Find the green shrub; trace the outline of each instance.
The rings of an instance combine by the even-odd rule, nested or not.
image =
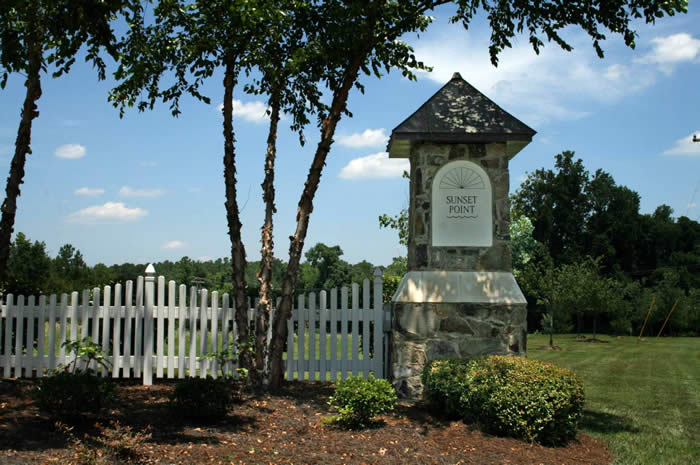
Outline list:
[[[383,278],[383,303],[390,303],[402,279],[402,276],[389,275],[385,275]]]
[[[215,421],[224,417],[233,403],[238,399],[231,380],[223,379],[214,379],[208,376],[207,378],[186,378],[177,382],[173,392],[170,397],[170,408],[177,415],[188,419],[200,421]]]
[[[460,400],[469,378],[468,377],[472,366],[477,363],[477,360],[465,360],[448,359],[437,361],[429,362],[424,369],[423,377],[424,395],[429,402],[438,410],[451,416],[455,416],[459,415],[460,407]]]
[[[96,376],[91,370],[73,372],[61,371],[39,380],[34,391],[34,398],[40,410],[47,413],[56,418],[67,419],[75,418],[88,414],[98,414],[114,398],[115,392],[113,383],[109,379]]]
[[[569,370],[536,361],[513,357],[493,356],[484,359],[464,360],[441,360],[428,363],[423,374],[423,380],[426,398],[446,413],[459,416],[467,421],[478,423],[487,431],[495,434],[511,436],[529,441],[550,445],[564,444],[575,437],[579,421],[582,415],[584,403],[583,385],[581,380]]]
[[[393,411],[397,400],[396,392],[388,381],[383,379],[376,379],[371,374],[369,378],[351,377],[337,383],[335,391],[328,404],[339,412],[333,419],[338,423],[349,428],[362,428],[370,425],[376,416]]]

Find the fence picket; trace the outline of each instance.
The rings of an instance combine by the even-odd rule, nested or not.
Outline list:
[[[373,307],[374,333],[373,342],[374,340],[374,376],[378,378],[385,378],[388,371],[384,372],[384,359],[383,344],[384,332],[383,324],[384,320],[383,303],[383,288],[382,273],[380,269],[375,270],[374,289],[374,303]]]
[[[352,318],[352,375],[357,377],[359,370],[359,322],[359,285],[356,283],[352,283],[352,308],[351,312]]]
[[[41,377],[44,375],[44,369],[46,366],[46,360],[44,356],[45,348],[46,315],[46,296],[42,295],[39,298],[39,310],[37,318],[37,328],[38,332],[37,336],[37,353],[36,376]]]
[[[112,312],[109,313],[111,318],[113,315],[112,336],[112,378],[119,378],[120,363],[122,360],[120,353],[121,332],[122,320],[122,308],[121,304],[122,288],[121,284],[117,283],[115,286],[114,303],[114,308]]]
[[[292,310],[292,315],[287,321],[287,358],[286,362],[287,374],[287,380],[293,380],[294,364],[294,349],[293,351],[294,343],[294,310]]]
[[[189,376],[195,377],[197,368],[196,359],[197,316],[197,304],[196,297],[197,299],[196,289],[193,285],[190,289],[190,303],[189,307],[190,327],[189,356]]]
[[[129,280],[126,282],[125,303],[125,311],[124,336],[122,370],[122,376],[128,378],[130,375],[132,366],[131,359],[132,329],[133,325],[132,324],[134,316],[133,285],[133,281]]]
[[[77,339],[71,339],[74,341],[78,340],[82,341],[88,337],[88,322],[87,324],[88,314],[89,291],[86,288],[82,293],[81,315],[80,322],[80,337]],[[73,334],[70,335],[73,337]],[[77,330],[76,333],[77,336]]]
[[[208,360],[204,358],[207,351],[207,328],[208,326],[207,315],[208,292],[205,288],[200,291],[200,331],[199,338],[200,336],[199,345],[199,378],[205,378],[208,370]]]
[[[165,341],[164,324],[164,313],[165,291],[165,282],[163,276],[159,276],[157,279],[157,306],[153,308],[155,312],[154,314],[156,322],[156,338],[155,342],[156,360],[156,378],[163,378],[164,366],[164,345]]]
[[[56,324],[57,326],[56,317],[56,294],[49,296],[48,331],[48,350],[47,371],[53,371],[56,367]],[[61,308],[62,322],[65,322],[65,316],[67,308],[64,304],[63,299],[67,295],[63,293],[62,297]],[[65,324],[60,326],[59,337],[61,332],[65,335]]]
[[[305,313],[305,296],[301,294],[298,298],[298,306],[297,310],[298,320],[297,351],[297,380],[304,380],[305,359],[304,342],[306,330],[306,323],[307,319]]]
[[[331,378],[333,382],[337,381],[338,363],[337,343],[338,307],[338,292],[337,288],[332,288],[330,296],[330,318],[331,340],[330,360]]]
[[[151,385],[153,376],[154,334],[155,300],[155,280],[154,273],[147,268],[144,286],[144,326],[143,347],[144,345],[143,381],[144,385]]]
[[[3,377],[11,377],[12,360],[11,357],[12,325],[13,315],[16,313],[13,311],[14,297],[12,294],[8,294],[6,298],[5,319],[5,339],[4,350]]]
[[[55,362],[49,362],[50,369],[53,370],[59,365],[66,365],[65,349],[65,345],[67,329],[67,315],[69,311],[73,316],[75,313],[75,309],[71,306],[69,309],[68,302],[68,295],[64,292],[61,297],[60,307],[56,310],[55,297],[51,305],[54,312],[59,311],[61,315],[60,319],[59,328],[58,345],[59,349],[58,358]],[[54,351],[55,349],[55,344],[50,344]],[[75,293],[75,298],[77,303],[77,293]]]
[[[229,322],[231,314],[229,306],[229,293],[224,293],[222,297],[222,350],[227,350],[229,343]],[[231,363],[227,360],[222,368],[222,373],[227,377],[232,369]]]
[[[361,315],[362,325],[362,353],[363,351],[362,365],[363,377],[366,378],[369,376],[371,366],[369,354],[370,342],[370,323],[371,319],[370,292],[370,285],[368,279],[363,279],[363,295]]]
[[[179,309],[178,334],[178,378],[185,378],[186,339],[185,333],[186,325],[187,304],[186,297],[186,286],[182,283],[179,287],[178,311]]]
[[[319,314],[319,325],[320,329],[319,350],[319,368],[320,374],[319,381],[326,381],[327,377],[327,356],[326,349],[327,345],[326,343],[327,327],[326,329],[327,321],[327,294],[325,290],[320,291]]]
[[[219,350],[218,345],[218,324],[219,312],[218,305],[219,303],[217,291],[213,291],[211,295],[211,353],[218,353]],[[216,359],[210,361],[211,376],[216,379],[218,375],[217,373],[218,369]]]
[[[79,293],[75,291],[71,293],[71,326],[70,339],[66,339],[60,344],[59,358],[63,358],[65,366],[72,362],[72,354],[66,354],[66,348],[64,344],[70,340],[79,340],[78,334],[79,330],[78,323],[79,325],[79,309],[78,311],[79,303]]]
[[[348,305],[348,287],[342,287],[341,290],[340,315],[339,315],[341,323],[341,354],[340,361],[341,379],[346,379],[349,367],[348,354],[348,323],[349,319],[348,316],[350,312]]]
[[[26,376],[29,377],[34,377],[34,371],[35,362],[34,351],[34,325],[35,303],[35,296],[29,296],[27,300],[27,307],[25,307],[26,322],[27,328],[26,346],[25,348],[26,354],[24,363]],[[21,333],[18,333],[18,338]]]
[[[97,344],[99,340],[99,318],[100,300],[101,292],[99,288],[95,287],[93,290],[93,303],[89,318],[92,318],[92,342]],[[94,363],[91,368],[95,369]]]
[[[23,353],[22,336],[24,332],[24,311],[25,299],[23,295],[19,295],[16,310],[15,351],[15,377],[22,377]]]
[[[304,345],[308,346],[308,364],[309,380],[314,380],[315,378],[314,374],[316,370],[316,353],[315,349],[316,329],[316,294],[312,291],[309,295],[309,308],[308,312],[309,316],[308,323],[308,343]]]
[[[104,291],[104,304],[102,308],[102,346],[103,354],[107,355],[107,352],[109,348],[109,336],[111,297],[111,286],[105,286]],[[106,368],[104,366],[100,369],[102,377],[106,376],[107,372]],[[100,315],[99,301],[96,301],[97,308],[96,315]]]
[[[171,280],[168,283],[168,305],[166,309],[167,313],[167,340],[168,344],[167,359],[167,378],[174,378],[175,374],[174,375],[175,338],[175,326],[178,308],[175,304],[176,285],[175,281]]]
[[[144,307],[144,279],[142,275],[137,278],[136,296],[135,323],[134,366],[134,377],[141,377],[142,373],[143,351],[142,352],[143,344]]]

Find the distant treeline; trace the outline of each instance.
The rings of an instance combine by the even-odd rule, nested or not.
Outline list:
[[[675,308],[663,334],[700,335],[700,223],[686,216],[674,217],[671,207],[662,204],[650,214],[639,213],[640,195],[625,186],[617,185],[611,175],[599,169],[592,176],[571,151],[556,155],[554,170],[541,169],[531,173],[511,198],[511,245],[514,273],[529,303],[528,324],[529,330],[571,331],[595,331],[619,334],[638,334],[653,298],[655,303],[645,334],[656,334],[669,312]],[[56,257],[49,257],[43,242],[33,241],[20,232],[12,245],[8,269],[9,279],[2,288],[5,293],[32,295],[60,293],[133,280],[144,273],[147,263],[87,266],[80,251],[68,243],[60,248]],[[318,243],[305,252],[306,261],[300,265],[297,292],[318,291],[373,278],[375,265],[367,261],[351,264],[343,260],[342,248]],[[200,261],[184,257],[180,260],[154,263],[157,273],[180,284],[196,285],[221,292],[232,291],[230,258]],[[407,268],[406,257],[397,257],[390,266],[384,268],[384,300],[388,301]],[[397,229],[402,243],[407,239],[408,214],[405,210],[395,217],[381,216],[379,224]],[[259,262],[250,262],[246,271],[249,295],[257,296]],[[278,293],[286,262],[275,260],[273,271],[273,293]]]
[[[92,267],[87,265],[81,252],[70,244],[62,246],[55,257],[49,257],[44,241],[32,241],[22,233],[18,233],[11,247],[7,282],[3,287],[3,292],[18,295],[45,295],[66,293],[121,283],[143,276],[147,263],[128,263],[109,265],[99,263]],[[365,279],[373,279],[376,266],[366,261],[350,264],[342,259],[343,251],[339,246],[328,246],[318,242],[305,253],[306,261],[301,264],[298,292],[311,291],[349,285],[353,282],[361,283]],[[222,293],[231,291],[231,263],[228,257],[204,261],[194,260],[186,256],[177,261],[153,262],[157,275],[187,286],[197,286]],[[257,274],[260,268],[260,262],[249,262],[245,273],[251,297],[257,296],[258,286]],[[273,269],[273,293],[277,293],[287,264],[276,258]],[[389,274],[403,276],[406,268],[406,258],[398,258],[388,267],[379,267]]]
[[[638,193],[624,186],[617,185],[611,175],[599,169],[592,176],[571,151],[556,155],[554,170],[541,169],[531,173],[511,199],[513,226],[520,226],[520,230],[512,231],[515,272],[529,302],[529,327],[534,329],[553,324],[555,330],[602,331],[619,334],[639,334],[652,300],[656,299],[645,334],[656,334],[668,314],[676,306],[664,334],[685,335],[700,335],[700,223],[685,216],[674,217],[672,209],[666,205],[659,206],[650,214],[639,214],[640,197]]]

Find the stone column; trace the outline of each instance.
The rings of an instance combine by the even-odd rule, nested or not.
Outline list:
[[[512,275],[512,263],[509,242],[509,180],[507,142],[456,144],[417,142],[412,145],[410,153],[411,171],[409,219],[408,272],[402,281],[393,300],[392,376],[394,385],[403,398],[419,398],[422,392],[421,373],[427,360],[497,354],[508,355],[526,355],[526,301]],[[454,236],[442,220],[461,225],[480,215],[481,224],[464,231],[464,239]],[[469,190],[468,183],[447,191],[455,181],[455,175],[445,174],[450,171],[464,174],[463,179],[474,179],[475,190]],[[487,212],[490,203],[491,223],[483,224]],[[463,202],[458,205],[434,205],[435,200],[442,203]],[[447,211],[463,212],[462,217],[450,215]],[[451,241],[460,245],[436,245]],[[463,245],[471,241],[480,245],[474,246]],[[439,214],[449,219],[433,217]],[[452,163],[456,161],[465,161],[471,163]],[[488,179],[479,179],[485,174]]]

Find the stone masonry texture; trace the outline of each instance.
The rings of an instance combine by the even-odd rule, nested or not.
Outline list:
[[[467,144],[439,144],[424,142],[413,145],[410,158],[411,168],[408,256],[408,271],[491,271],[512,272],[512,262],[509,243],[509,210],[508,199],[509,183],[508,160],[505,143]],[[526,352],[526,303],[405,303],[393,302],[392,377],[394,386],[401,397],[416,399],[422,395],[421,373],[427,360],[456,357],[460,358],[494,354],[524,356]],[[476,163],[486,171],[492,184],[493,232],[493,247],[432,247],[431,214],[432,185],[435,174],[443,165],[454,160],[467,160]]]
[[[442,144],[425,143],[414,146],[411,155],[411,172],[409,222],[408,269],[412,271],[434,270],[457,271],[512,271],[512,262],[509,244],[509,208],[508,201],[509,181],[508,162],[505,143],[473,144]],[[438,170],[447,163],[454,160],[468,160],[481,166],[489,176],[492,185],[493,199],[493,247],[432,247],[431,199],[433,179]]]

